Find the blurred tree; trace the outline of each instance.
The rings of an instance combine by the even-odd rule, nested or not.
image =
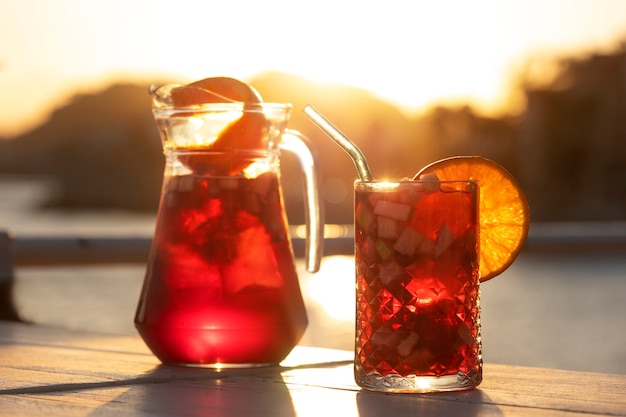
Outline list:
[[[542,88],[530,87],[526,89],[527,108],[520,127],[520,180],[527,191],[535,219],[572,221],[587,220],[626,220],[626,49],[622,48],[616,53],[564,60],[561,64],[562,70],[551,84]]]
[[[469,106],[432,108],[426,114],[409,117],[391,104],[362,89],[313,82],[294,75],[276,72],[261,74],[249,81],[268,102],[289,102],[294,105],[290,126],[310,138],[319,155],[327,223],[351,223],[353,219],[352,184],[358,175],[350,158],[303,115],[302,110],[307,103],[315,106],[362,149],[376,178],[413,176],[421,167],[437,159],[457,155],[482,155],[501,163],[517,177],[528,195],[534,221],[626,220],[626,48],[621,48],[613,53],[563,60],[555,78],[543,85],[533,84],[527,74],[522,74],[521,88],[526,98],[526,111],[518,116],[485,117],[478,114]],[[157,210],[163,166],[161,145],[151,113],[147,86],[120,84],[98,93],[77,95],[73,101],[53,113],[46,124],[11,141],[0,141],[0,172],[53,175],[60,181],[60,192],[50,204],[76,208],[117,208],[139,210]],[[300,173],[294,158],[284,154],[282,163],[284,195],[290,222],[296,224],[304,222]]]

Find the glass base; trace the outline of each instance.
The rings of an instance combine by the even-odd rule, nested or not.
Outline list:
[[[414,375],[402,376],[395,374],[391,374],[383,376],[375,372],[366,374],[361,370],[357,369],[355,372],[355,381],[362,388],[373,391],[404,393],[423,393],[468,390],[476,387],[482,382],[482,370],[474,371],[469,374],[459,373],[455,375],[438,376],[418,376]]]
[[[168,365],[185,367],[196,368],[206,368],[219,370],[226,369],[236,369],[257,368],[277,366],[280,364],[278,363],[179,363],[167,363]]]

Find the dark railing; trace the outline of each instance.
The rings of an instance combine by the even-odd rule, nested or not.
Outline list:
[[[13,267],[103,264],[145,263],[147,259],[152,239],[148,236],[105,237],[95,236],[16,236],[5,230],[0,230],[0,282],[6,279]],[[535,225],[531,228],[524,248],[525,252],[540,253],[559,253],[572,254],[581,252],[606,254],[613,253],[626,253],[626,223],[556,223]],[[351,226],[331,225],[327,227],[324,248],[324,256],[353,254],[353,230]],[[304,256],[304,240],[297,226],[292,229],[293,251],[298,258]]]
[[[35,266],[54,267],[74,265],[139,264],[147,262],[152,238],[147,236],[106,237],[100,236],[17,236],[5,230],[0,230],[0,320],[20,320],[13,301],[12,288],[15,277],[14,272],[15,267],[31,267]],[[337,226],[329,229],[332,237],[325,239],[325,255],[352,255],[353,249],[352,228]],[[295,257],[304,257],[305,243],[297,227],[292,229],[292,240]]]
[[[18,319],[11,297],[15,267],[81,265],[114,264],[141,264],[147,261],[152,239],[148,236],[107,237],[97,236],[16,236],[5,230],[0,230],[0,319]],[[564,223],[532,225],[523,252],[544,255],[560,255],[575,256],[579,254],[613,255],[626,256],[626,223]],[[326,231],[324,256],[353,255],[353,229],[349,226],[329,226]],[[294,254],[298,257],[304,256],[305,242],[296,226],[292,229]]]
[[[100,236],[17,236],[5,230],[0,230],[0,282],[12,280],[12,272],[14,267],[48,266],[145,263],[148,257],[152,238],[147,236],[104,237]],[[324,255],[353,255],[353,249],[352,227],[344,226],[335,226],[331,228],[332,236],[325,239],[324,248]],[[304,257],[305,242],[303,238],[298,236],[300,231],[295,227],[292,231],[292,240],[295,257]]]

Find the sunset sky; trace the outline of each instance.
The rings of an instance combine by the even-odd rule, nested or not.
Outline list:
[[[114,81],[177,79],[184,82],[215,75],[225,75],[245,79],[258,72],[277,70],[298,74],[315,81],[339,83],[363,88],[410,111],[417,111],[434,103],[471,102],[487,112],[498,109],[506,98],[507,87],[530,57],[565,56],[588,51],[612,51],[626,38],[626,0],[498,0],[386,1],[318,0],[314,1],[276,0],[257,1],[61,0],[0,0],[0,136],[15,135],[44,120],[51,110],[60,105],[75,93],[103,87]]]

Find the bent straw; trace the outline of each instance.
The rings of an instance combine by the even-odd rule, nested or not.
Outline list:
[[[306,105],[303,111],[308,118],[314,123],[350,156],[357,170],[359,176],[362,181],[372,181],[371,171],[363,154],[353,141],[352,141],[334,126],[322,115],[310,105]]]

